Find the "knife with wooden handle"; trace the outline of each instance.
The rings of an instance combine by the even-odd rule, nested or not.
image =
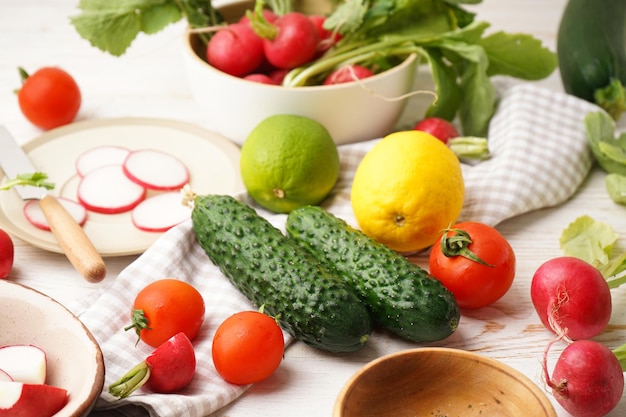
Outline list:
[[[75,269],[87,280],[94,283],[102,281],[106,274],[106,266],[101,256],[82,228],[58,201],[54,196],[45,193],[43,189],[31,186],[15,186],[14,189],[23,200],[38,199],[41,208],[46,218],[47,222],[59,245]],[[4,126],[0,126],[0,166],[8,178],[13,178],[21,174],[34,173],[38,171],[32,164],[23,150]]]

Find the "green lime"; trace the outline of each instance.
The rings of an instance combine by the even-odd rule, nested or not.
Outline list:
[[[326,128],[318,122],[310,118],[296,115],[281,114],[268,117],[262,121],[250,132],[241,149],[240,168],[243,182],[250,196],[261,206],[276,213],[288,213],[296,208],[308,205],[318,205],[324,200],[333,188],[339,176],[339,156],[337,147]]]

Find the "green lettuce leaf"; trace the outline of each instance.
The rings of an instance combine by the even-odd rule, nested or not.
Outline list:
[[[570,224],[562,233],[560,240],[560,246],[566,256],[572,256],[584,260],[598,268],[601,268],[608,264],[611,251],[619,236],[607,223],[596,221],[587,215],[583,215]]]

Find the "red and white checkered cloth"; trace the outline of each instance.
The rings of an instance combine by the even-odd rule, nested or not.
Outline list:
[[[218,375],[212,365],[211,354],[212,335],[220,322],[237,311],[254,308],[229,282],[211,262],[196,241],[189,221],[167,232],[94,299],[84,300],[73,309],[99,342],[105,358],[106,372],[105,388],[95,410],[111,410],[106,415],[163,417],[178,416],[200,417],[208,415],[238,398],[248,388],[227,384]],[[592,161],[585,134],[583,119],[587,112],[596,111],[597,107],[573,97],[542,89],[529,84],[520,84],[504,91],[490,126],[489,142],[492,158],[477,164],[463,166],[467,198],[460,218],[495,225],[508,218],[537,209],[557,205],[570,197],[588,174]],[[154,394],[142,389],[123,400],[114,399],[106,391],[106,387],[151,353],[153,349],[141,343],[135,348],[136,334],[122,330],[129,322],[130,307],[138,291],[150,282],[164,277],[172,277],[189,282],[203,294],[206,305],[206,318],[203,330],[195,342],[198,366],[196,377],[188,388],[178,394]],[[353,175],[361,159],[376,141],[340,146],[341,177],[333,193],[323,206],[355,226],[350,201],[350,191]],[[285,215],[273,215],[260,209],[259,212],[280,229],[284,229]],[[249,203],[249,199],[243,194],[242,199]]]

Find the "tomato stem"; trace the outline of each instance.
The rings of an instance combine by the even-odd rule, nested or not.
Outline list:
[[[133,309],[131,317],[131,324],[125,327],[124,330],[127,331],[131,329],[135,329],[135,333],[137,334],[138,338],[135,344],[135,347],[139,343],[140,339],[141,330],[145,329],[148,330],[153,330],[149,325],[149,320],[145,315],[144,310],[140,309]]]
[[[451,257],[462,256],[470,260],[486,266],[492,267],[493,269],[494,266],[482,260],[473,252],[469,248],[469,246],[472,242],[471,236],[466,231],[459,229],[446,229],[441,240],[441,252],[447,257]],[[449,235],[450,232],[454,232],[454,235]]]

